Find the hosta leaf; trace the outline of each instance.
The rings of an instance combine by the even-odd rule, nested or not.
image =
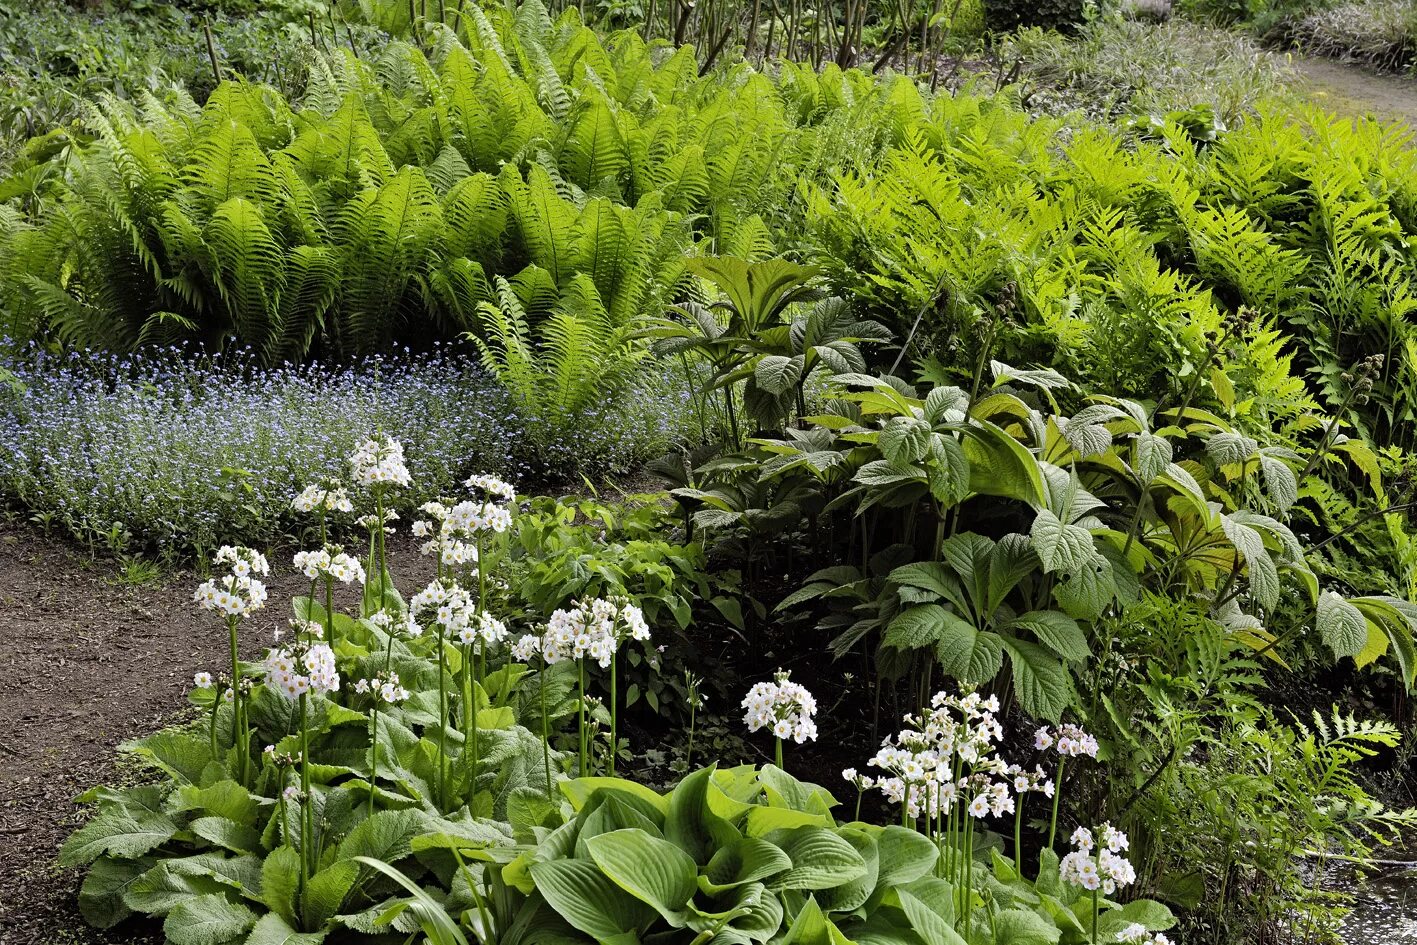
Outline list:
[[[781,939],[781,945],[853,945],[823,912],[815,898],[809,898],[806,904],[799,912],[789,928],[785,937]]]
[[[1032,716],[1056,721],[1069,703],[1068,673],[1062,662],[1039,645],[1019,640],[1004,639],[1004,647],[1009,651],[1015,689],[1021,707]]]
[[[592,863],[584,860],[557,860],[530,864],[529,870],[537,889],[555,911],[574,927],[598,940],[604,940],[642,929],[657,917],[652,907],[623,891]]]
[[[939,855],[937,847],[919,832],[891,824],[877,836],[878,864],[877,889],[881,890],[909,883],[930,873]]]
[[[713,855],[697,882],[700,889],[707,894],[715,895],[729,888],[763,881],[790,868],[793,862],[779,847],[761,838],[745,837],[738,841],[722,848]]]
[[[1332,649],[1336,658],[1355,657],[1363,650],[1368,638],[1367,620],[1359,609],[1334,591],[1325,591],[1318,597],[1316,627],[1324,643]]]
[[[923,900],[908,889],[901,888],[896,891],[901,906],[912,929],[925,941],[935,945],[968,945],[965,941],[954,929],[951,923],[952,916],[933,909]]]
[[[670,923],[677,922],[677,915],[697,890],[697,867],[693,859],[676,845],[636,829],[620,829],[591,838],[586,845],[595,864],[620,888],[653,907]]]
[[[1023,909],[1012,908],[1001,910],[992,920],[995,945],[1056,945],[1061,936],[1061,931],[1053,924],[1034,912]]]
[[[168,913],[162,926],[169,945],[221,945],[244,933],[256,923],[256,916],[251,910],[217,893],[188,898],[179,903]]]
[[[1097,557],[1091,532],[1082,526],[1066,523],[1050,510],[1044,509],[1038,512],[1030,531],[1033,547],[1046,573],[1052,573],[1057,571],[1072,572],[1088,566]]]
[[[823,827],[808,826],[789,830],[776,831],[765,838],[780,847],[793,864],[791,868],[774,878],[768,888],[810,890],[826,889],[853,881],[866,873],[867,865],[860,853],[833,830]]]

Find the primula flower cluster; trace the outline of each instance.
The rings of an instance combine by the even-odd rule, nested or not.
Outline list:
[[[1159,932],[1153,933],[1139,923],[1132,923],[1117,933],[1116,939],[1117,943],[1127,943],[1127,945],[1172,945],[1171,940],[1165,935]]]
[[[1076,828],[1070,839],[1075,849],[1060,862],[1060,875],[1063,881],[1090,891],[1101,890],[1106,896],[1134,882],[1136,878],[1135,870],[1129,860],[1119,854],[1129,846],[1127,835],[1108,824],[1103,824],[1096,833],[1083,827]]]
[[[412,480],[406,465],[403,447],[399,442],[391,437],[386,436],[379,439],[369,439],[360,444],[350,459],[355,481],[366,486],[409,486]]]
[[[331,480],[321,484],[308,486],[291,502],[294,510],[304,513],[315,511],[353,513],[353,505],[346,490],[335,481]]]
[[[305,576],[313,580],[325,574],[345,584],[355,581],[363,583],[366,577],[364,569],[360,562],[335,546],[328,546],[321,550],[297,552],[294,557],[294,565]]]
[[[746,710],[745,721],[751,733],[768,727],[777,739],[791,739],[799,744],[816,739],[819,734],[814,719],[817,709],[816,700],[806,688],[790,680],[790,672],[779,671],[772,682],[762,682],[755,684],[745,697],[741,706]]]
[[[962,803],[974,819],[1010,814],[1016,810],[1016,796],[1033,791],[1052,796],[1055,786],[1039,767],[1032,771],[1008,763],[995,752],[1004,732],[995,714],[1000,710],[997,696],[982,697],[976,692],[967,690],[961,694],[935,693],[929,711],[920,715],[905,715],[903,731],[887,739],[869,764],[887,773],[875,781],[850,769],[842,774],[863,790],[875,786],[893,803],[904,804],[910,817],[938,817]]]
[[[609,667],[620,645],[629,640],[644,642],[650,640],[650,631],[640,608],[623,597],[576,602],[572,608],[554,611],[542,636],[524,635],[512,646],[513,658],[525,662],[538,653],[548,665],[567,660],[593,659],[603,668]]]
[[[307,693],[321,694],[337,691],[341,685],[334,654],[330,646],[322,642],[307,643],[297,640],[292,646],[272,648],[265,661],[268,681],[279,692],[291,700]]]
[[[465,480],[465,485],[470,489],[479,489],[496,499],[511,501],[516,498],[516,491],[514,486],[498,477],[486,474],[476,474]]]
[[[256,576],[269,574],[269,565],[264,555],[252,549],[243,547],[223,546],[214,557],[214,564],[230,566],[228,575],[201,583],[195,592],[193,599],[202,609],[219,611],[230,616],[244,616],[263,607],[268,597],[266,587]]]
[[[1099,748],[1097,739],[1078,726],[1071,724],[1062,724],[1054,731],[1045,726],[1038,729],[1035,733],[1035,747],[1040,751],[1055,748],[1058,754],[1067,757],[1087,756],[1095,759]]]
[[[478,613],[474,595],[454,580],[436,580],[414,595],[410,603],[410,613],[414,620],[421,619],[440,626],[448,638],[463,644],[478,642],[488,645],[500,643],[508,634],[504,623],[486,612]]]
[[[355,692],[362,694],[369,694],[374,696],[383,703],[394,704],[407,700],[410,696],[409,691],[400,684],[400,680],[397,673],[391,671],[386,673],[377,673],[372,679],[361,678],[353,686]]]
[[[400,634],[409,638],[418,638],[423,631],[410,611],[399,614],[390,613],[387,609],[382,609],[364,618],[367,622],[385,633]]]

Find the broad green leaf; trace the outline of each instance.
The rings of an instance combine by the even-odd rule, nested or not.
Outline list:
[[[994,945],[1056,945],[1061,936],[1061,931],[1053,924],[1034,912],[1016,908],[1003,909],[991,919],[994,930]]]
[[[255,924],[256,916],[251,910],[220,895],[209,894],[185,899],[172,908],[163,923],[164,933],[170,945],[222,945],[243,934]]]
[[[1058,571],[1075,572],[1091,565],[1097,557],[1091,532],[1082,526],[1066,523],[1050,510],[1044,509],[1038,512],[1030,531],[1032,545],[1046,573],[1052,573]]]
[[[968,945],[965,941],[955,930],[951,924],[951,915],[942,913],[930,907],[907,888],[896,889],[897,897],[911,927],[923,940],[934,945]]]
[[[268,913],[254,925],[244,945],[321,945],[325,940],[328,933],[324,930],[312,933],[303,933],[294,929],[280,916],[274,913]]]
[[[914,417],[893,417],[886,424],[879,434],[877,445],[886,461],[897,465],[908,465],[919,461],[926,456],[932,434],[929,424],[924,420]]]
[[[1324,643],[1332,649],[1336,658],[1355,657],[1363,650],[1368,638],[1367,620],[1358,608],[1333,591],[1325,591],[1318,596],[1316,626]]]
[[[720,849],[714,854],[697,880],[699,888],[706,894],[713,895],[734,887],[756,882],[762,882],[792,867],[791,859],[777,846],[761,838],[745,837]]]
[[[574,927],[600,941],[646,928],[658,915],[652,907],[623,891],[591,862],[580,860],[558,860],[547,862],[532,863],[529,869],[537,889],[555,911]]]
[[[864,859],[852,845],[833,830],[823,827],[810,826],[774,832],[765,839],[781,848],[793,864],[790,869],[775,877],[768,886],[772,889],[822,890],[853,881],[866,873],[867,867]]]
[[[878,862],[878,890],[912,882],[930,873],[939,855],[938,849],[930,840],[918,832],[893,824],[883,829],[877,838]]]
[[[120,858],[137,858],[172,838],[177,832],[177,824],[163,814],[145,813],[136,816],[106,808],[67,839],[61,848],[58,858],[59,866],[70,867],[85,864],[105,854]]]
[[[978,631],[971,624],[946,611],[947,615],[942,624],[936,648],[936,655],[945,673],[967,682],[984,683],[993,678],[1002,666],[1003,637],[989,631]]]
[[[268,855],[262,864],[262,897],[267,907],[289,923],[296,923],[296,904],[300,878],[300,865],[299,856],[295,849],[289,846],[281,846]]]
[[[261,850],[261,834],[253,827],[239,824],[224,817],[211,816],[198,818],[191,823],[189,827],[193,834],[213,844],[238,853],[255,853]]]
[[[851,945],[850,942],[824,913],[815,898],[809,898],[806,904],[799,912],[779,945]]]
[[[766,355],[758,360],[754,368],[754,380],[758,387],[774,396],[780,396],[795,388],[802,376],[803,368],[803,360],[801,356],[789,357],[778,355]]]
[[[674,844],[634,829],[622,829],[591,838],[587,843],[589,853],[596,864],[616,885],[655,908],[666,921],[673,922],[697,889],[697,866],[690,856]]]
[[[303,895],[303,913],[309,924],[319,927],[341,911],[345,900],[359,876],[359,867],[353,860],[340,860],[318,871],[311,876]]]
[[[1041,646],[1021,640],[1005,639],[1004,646],[1009,651],[1014,684],[1020,705],[1030,715],[1056,722],[1069,704],[1068,672],[1060,661]]]
[[[93,863],[86,874],[78,896],[79,909],[86,921],[98,928],[110,928],[133,913],[124,900],[124,895],[135,881],[152,867],[153,860],[146,857],[134,860],[103,857]]]
[[[1081,662],[1090,658],[1091,654],[1086,635],[1076,621],[1061,612],[1049,610],[1045,611],[1031,611],[1014,618],[1009,624],[1009,628],[1020,628],[1031,632],[1037,641],[1059,656],[1068,661]]]

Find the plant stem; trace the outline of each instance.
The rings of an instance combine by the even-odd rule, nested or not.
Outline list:
[[[539,686],[540,694],[542,741],[543,741],[543,757],[547,798],[551,798],[552,786],[549,752],[549,726],[546,696],[547,674],[548,666],[543,656],[543,667]]]
[[[616,764],[616,756],[618,748],[617,667],[618,660],[616,654],[612,652],[610,668],[610,704],[611,716],[610,749],[608,768],[609,776],[615,776]]]
[[[439,755],[436,787],[440,806],[447,806],[446,779],[447,759],[446,738],[449,721],[449,702],[446,683],[446,642],[441,635],[435,631],[436,644],[438,651],[438,674],[440,721],[438,736]]]
[[[785,770],[784,763],[782,742],[781,738],[775,737],[775,764],[780,769]]]
[[[371,772],[369,789],[368,808],[369,816],[373,817],[375,804],[375,794],[377,781],[378,729],[379,697],[376,692],[371,717]]]
[[[579,729],[579,766],[577,774],[580,778],[588,775],[587,765],[588,761],[587,756],[588,752],[586,726],[586,690],[584,660],[578,660],[579,692],[578,721]]]
[[[1055,781],[1055,787],[1048,839],[1048,848],[1053,850],[1055,839],[1059,808],[1059,803],[1061,798],[1066,756],[1061,756]],[[1043,867],[1040,859],[1040,869]]]
[[[1014,828],[1014,839],[1015,869],[1021,879],[1023,875],[1023,857],[1021,841],[1021,828],[1025,794],[1019,794],[1017,799]]]
[[[237,781],[244,786],[247,780],[246,743],[250,738],[244,733],[243,701],[241,689],[241,673],[238,652],[238,617],[230,616],[228,620],[232,688],[233,694],[233,746],[237,752]]]
[[[300,885],[302,897],[310,878],[310,854],[313,830],[312,801],[309,790],[309,781],[308,758],[309,748],[307,718],[308,694],[302,693],[299,698],[300,758],[300,788],[301,792],[300,825],[301,846],[300,851]]]

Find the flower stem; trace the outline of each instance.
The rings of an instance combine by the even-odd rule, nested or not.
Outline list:
[[[312,801],[309,791],[309,779],[308,760],[309,748],[307,718],[308,695],[302,692],[299,699],[300,757],[300,780],[301,796],[300,819],[300,887],[303,895],[310,878],[310,857],[313,830]]]
[[[785,770],[784,763],[782,739],[775,737],[775,760],[776,766],[780,769]]]
[[[243,701],[241,689],[241,674],[238,651],[238,619],[231,615],[228,620],[231,673],[231,680],[233,695],[233,746],[236,750],[237,781],[244,786],[247,780],[246,747],[249,737],[244,733]]]
[[[578,722],[579,728],[579,760],[578,777],[584,777],[588,775],[587,764],[586,701],[586,690],[584,660],[578,660],[579,690]]]
[[[552,786],[552,780],[550,768],[549,725],[546,696],[547,674],[548,666],[543,657],[543,666],[539,687],[543,749],[543,757],[547,798],[551,798]]]
[[[446,740],[449,723],[449,704],[446,681],[447,671],[446,642],[440,634],[434,633],[438,654],[438,674],[440,721],[438,736],[439,755],[436,787],[439,806],[446,806],[447,802],[446,781],[447,761],[447,751]]]
[[[616,757],[618,746],[618,724],[617,659],[616,654],[612,652],[610,668],[610,702],[611,716],[610,751],[608,765],[608,772],[611,777],[615,776]]]
[[[1020,793],[1017,799],[1014,828],[1014,849],[1015,869],[1021,879],[1023,875],[1023,857],[1021,841],[1021,828],[1025,794]]]
[[[1048,839],[1048,848],[1053,850],[1055,840],[1060,800],[1062,795],[1063,779],[1066,760],[1066,756],[1061,756],[1059,762],[1058,771],[1055,781],[1055,787]]]
[[[371,770],[369,790],[368,807],[369,816],[373,817],[375,806],[375,796],[377,780],[378,736],[378,724],[379,704],[378,695],[376,694],[371,716]]]

